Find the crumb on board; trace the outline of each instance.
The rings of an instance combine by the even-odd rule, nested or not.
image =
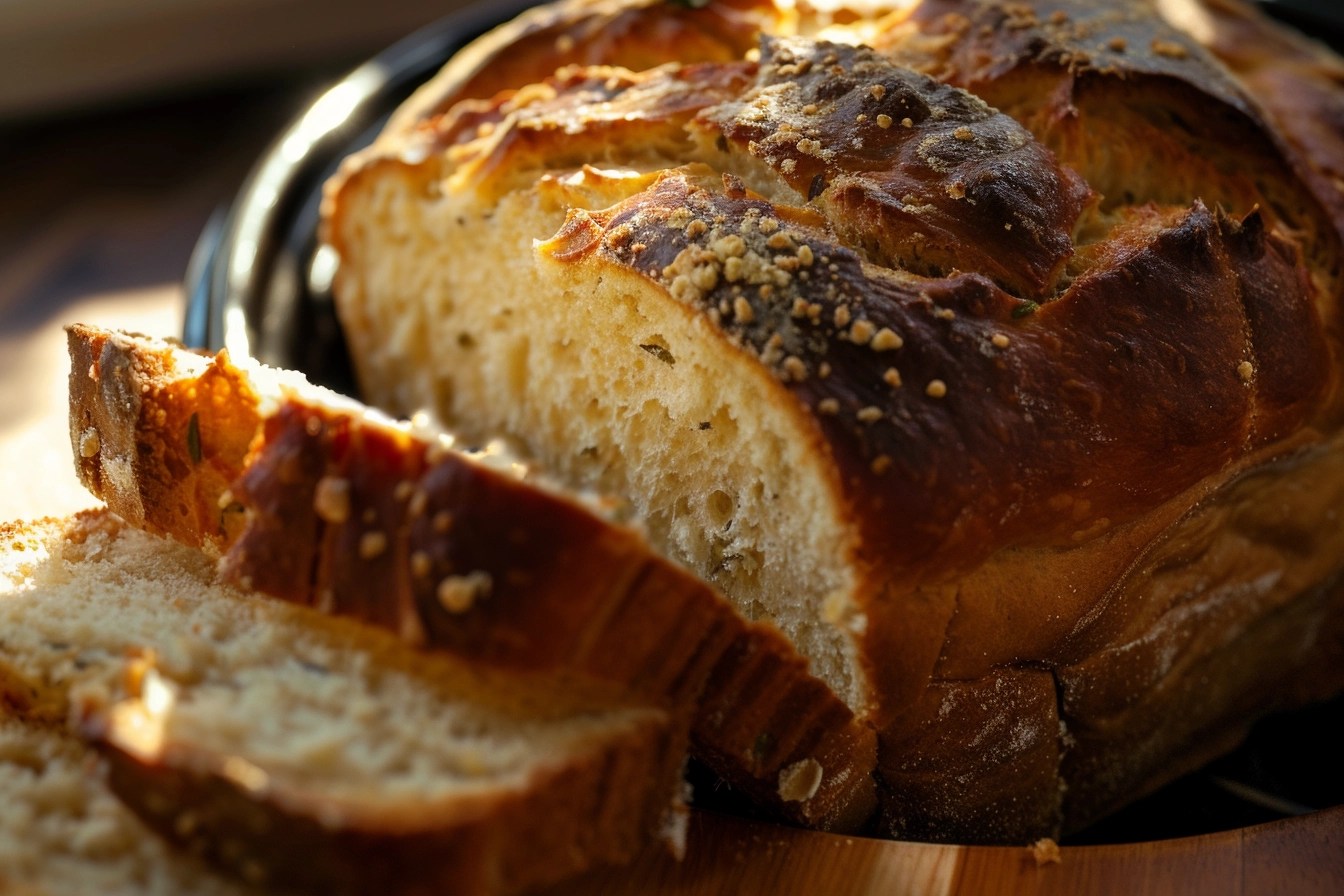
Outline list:
[[[1058,844],[1052,839],[1047,837],[1039,839],[1028,847],[1028,851],[1038,867],[1048,864],[1061,864],[1061,854]]]

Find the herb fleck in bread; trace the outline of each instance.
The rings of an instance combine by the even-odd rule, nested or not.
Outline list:
[[[0,531],[0,654],[5,700],[19,719],[52,724],[67,718],[106,755],[110,787],[153,829],[251,883],[271,883],[319,892],[417,892],[512,893],[592,865],[625,860],[661,828],[679,793],[686,724],[589,681],[509,675],[439,655],[409,651],[390,634],[214,584],[214,565],[198,551],[130,528],[107,510]]]
[[[878,729],[885,830],[900,837],[1020,843],[1082,826],[1226,747],[1261,713],[1340,688],[1344,675],[1330,638],[1341,608],[1339,378],[1340,216],[1323,160],[1343,147],[1339,133],[1278,128],[1261,113],[1255,90],[1145,2],[927,0],[905,15],[836,17],[745,1],[734,41],[764,31],[755,55],[719,62],[702,51],[726,26],[712,15],[676,14],[687,54],[666,67],[642,67],[615,36],[633,18],[659,28],[663,5],[563,2],[485,37],[418,93],[373,147],[349,159],[327,188],[322,231],[341,259],[334,294],[366,399],[395,413],[430,407],[469,438],[505,431],[566,482],[625,496],[645,519],[653,545],[717,586],[747,617],[774,622],[853,711]],[[537,47],[537,33],[550,35],[549,54],[520,65],[515,47]],[[1306,540],[1290,548],[1282,506]]]
[[[224,552],[223,574],[261,592],[383,626],[414,646],[453,651],[491,664],[534,671],[570,670],[619,684],[657,705],[694,715],[693,751],[764,807],[798,823],[833,829],[853,828],[865,821],[875,804],[873,733],[820,681],[775,629],[746,622],[713,589],[651,551],[638,529],[620,522],[620,504],[556,489],[525,464],[496,453],[453,450],[437,436],[400,425],[285,373],[199,357],[151,340],[79,326],[71,327],[71,435],[81,476],[93,491],[140,526]]]

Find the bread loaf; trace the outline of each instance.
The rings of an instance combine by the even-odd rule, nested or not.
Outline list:
[[[499,666],[539,673],[567,670],[614,682],[656,705],[693,718],[693,751],[768,810],[799,824],[851,830],[864,822],[875,806],[875,739],[772,627],[746,623],[712,588],[653,553],[618,501],[562,491],[496,444],[475,452],[453,449],[449,438],[392,421],[285,372],[200,357],[152,340],[77,325],[70,328],[72,442],[81,479],[112,508],[142,528],[223,552],[224,577],[260,592],[383,626],[413,646],[448,651]]]
[[[1337,125],[1278,127],[1293,107],[1258,78],[1242,80],[1220,60],[1217,33],[1187,20],[1260,22],[1234,3],[929,0],[888,16],[741,0],[689,11],[663,3],[588,1],[534,11],[472,45],[412,99],[371,148],[349,159],[326,188],[322,233],[341,260],[333,292],[366,399],[396,414],[429,407],[469,439],[506,431],[568,484],[623,495],[646,520],[652,545],[716,585],[747,617],[775,623],[851,709],[878,730],[884,830],[893,836],[1017,843],[1078,828],[1230,747],[1259,715],[1335,692],[1344,682],[1340,653],[1343,483],[1339,378],[1340,214],[1331,160],[1344,148]],[[1323,52],[1281,39],[1269,55],[1325,109],[1341,91],[1319,74]]]
[[[0,702],[28,724],[65,724],[96,743],[110,766],[108,785],[151,829],[248,882],[323,893],[513,893],[598,863],[626,860],[663,826],[679,795],[686,726],[661,709],[632,704],[626,695],[574,677],[507,674],[438,654],[412,652],[388,633],[213,583],[216,565],[200,552],[130,528],[105,509],[64,520],[0,528]],[[54,856],[38,870],[57,877],[66,863]],[[139,870],[146,883],[176,873],[171,865],[154,872]]]

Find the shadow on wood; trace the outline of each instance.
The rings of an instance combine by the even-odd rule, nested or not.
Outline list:
[[[943,846],[830,835],[747,821],[703,811],[691,813],[686,859],[679,864],[661,848],[651,848],[630,867],[593,872],[546,891],[546,896],[808,896],[984,896],[1028,894],[1155,894],[1214,894],[1328,896],[1344,893],[1344,806],[1305,816],[1206,836],[1145,843],[1061,848],[1059,863],[1039,864],[1027,848]]]

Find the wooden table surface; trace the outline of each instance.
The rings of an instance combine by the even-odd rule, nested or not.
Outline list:
[[[63,514],[95,503],[74,479],[66,425],[66,361],[62,326],[80,320],[167,336],[179,333],[182,311],[180,281],[196,236],[213,209],[232,195],[250,163],[279,125],[315,91],[315,83],[260,87],[158,105],[150,108],[0,132],[0,521]],[[705,813],[692,813],[686,861],[678,863],[655,847],[629,868],[599,871],[556,888],[550,896],[760,896],[1058,893],[1117,894],[1344,894],[1344,806],[1285,821],[1198,838],[1118,846],[1063,848],[1060,862],[1041,865],[1023,848],[972,848],[889,842],[800,831]]]

